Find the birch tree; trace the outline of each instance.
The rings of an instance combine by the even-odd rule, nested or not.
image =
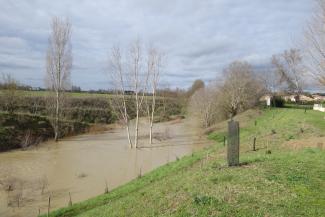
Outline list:
[[[72,63],[71,35],[71,23],[67,20],[63,20],[55,16],[52,21],[51,27],[51,31],[49,39],[46,60],[46,84],[49,89],[53,94],[54,104],[54,111],[50,108],[51,121],[54,129],[54,138],[57,142],[60,135],[59,136],[59,131],[61,115],[64,92],[70,87],[70,82]]]
[[[110,70],[110,74],[112,79],[113,91],[114,95],[110,99],[110,103],[112,108],[117,116],[122,120],[125,127],[129,145],[130,148],[132,148],[132,142],[130,133],[129,118],[129,112],[127,104],[127,99],[131,97],[126,96],[126,91],[128,87],[128,77],[126,73],[125,65],[123,62],[121,51],[119,47],[115,47],[111,49],[111,54],[109,62]]]
[[[127,131],[128,141],[131,148],[138,148],[139,132],[139,123],[141,112],[148,86],[149,75],[150,71],[145,69],[144,60],[142,52],[142,48],[141,44],[139,40],[132,43],[126,54],[124,59],[119,48],[113,49],[110,60],[110,72],[113,78],[113,83],[117,99],[114,97],[111,98],[111,103],[117,112],[122,118]],[[134,140],[131,139],[132,135],[130,129],[129,118],[130,120],[130,107],[127,106],[134,106],[135,110],[134,125]]]
[[[162,65],[162,53],[158,51],[158,50],[154,48],[150,48],[148,52],[147,66],[149,81],[149,85],[151,96],[150,100],[147,96],[147,111],[149,123],[149,143],[152,144],[152,139],[154,118],[156,110],[156,99],[160,76]],[[148,103],[149,100],[152,103]]]
[[[134,147],[137,148],[138,146],[139,124],[140,113],[144,100],[145,94],[147,90],[148,84],[148,80],[150,71],[143,72],[143,61],[142,50],[141,45],[139,40],[138,40],[132,44],[130,50],[130,69],[132,80],[132,88],[134,93],[135,99],[136,114],[135,121],[135,126]]]

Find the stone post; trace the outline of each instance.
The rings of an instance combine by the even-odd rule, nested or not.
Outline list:
[[[236,121],[232,120],[228,122],[228,139],[227,146],[228,144],[227,151],[227,156],[228,166],[238,166],[239,164],[239,143],[240,145],[239,138],[239,123]]]

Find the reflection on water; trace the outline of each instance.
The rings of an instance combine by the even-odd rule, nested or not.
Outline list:
[[[5,153],[0,153],[0,216],[19,217],[37,216],[38,212],[45,213],[47,209],[47,199],[51,194],[51,210],[67,206],[69,201],[69,191],[73,202],[81,201],[103,193],[107,182],[110,190],[135,178],[141,173],[143,174],[157,167],[177,158],[188,154],[207,145],[206,141],[200,138],[195,129],[188,121],[155,124],[155,128],[154,143],[151,147],[148,143],[148,135],[140,134],[140,149],[129,149],[124,133],[124,129],[115,129],[108,132],[93,135],[89,134],[69,138],[56,143],[50,141],[43,144],[39,147],[24,151],[16,151]],[[142,131],[146,130],[142,124]]]

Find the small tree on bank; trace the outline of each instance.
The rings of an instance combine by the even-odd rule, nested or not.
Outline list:
[[[52,93],[52,97],[49,97],[49,102],[47,106],[51,117],[51,121],[54,129],[54,138],[57,142],[60,135],[59,134],[59,128],[62,111],[62,107],[64,96],[64,92],[69,89],[71,85],[70,82],[72,63],[71,36],[71,24],[67,20],[65,21],[55,16],[52,21],[48,47],[46,59],[46,85]]]
[[[205,128],[207,128],[214,124],[217,119],[222,117],[223,113],[219,106],[218,101],[218,88],[211,85],[208,85],[210,86],[200,88],[194,92],[190,100],[189,105],[189,112],[198,120],[200,125]]]
[[[239,112],[254,106],[258,103],[259,99],[264,92],[264,88],[260,81],[256,77],[252,68],[247,62],[236,61],[231,63],[228,67],[224,69],[223,73],[224,77],[224,82],[221,88],[219,96],[218,96],[225,111],[225,112],[231,116],[235,116]]]

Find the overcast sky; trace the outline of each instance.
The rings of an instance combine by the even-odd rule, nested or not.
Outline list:
[[[105,72],[108,53],[111,47],[117,43],[122,46],[126,46],[137,38],[148,44],[153,44],[164,50],[168,57],[168,63],[162,79],[164,83],[174,87],[187,88],[196,78],[201,78],[207,81],[216,77],[228,63],[237,59],[245,60],[257,66],[262,66],[266,64],[272,54],[277,53],[294,46],[301,38],[304,26],[309,18],[314,7],[312,0],[194,0],[55,0],[51,1],[37,0],[0,0],[0,73],[11,73],[21,82],[34,86],[43,86],[45,70],[45,58],[50,24],[52,16],[69,17],[73,27],[72,37],[73,55],[74,60],[72,74],[72,83],[86,89],[108,88],[109,78]]]

